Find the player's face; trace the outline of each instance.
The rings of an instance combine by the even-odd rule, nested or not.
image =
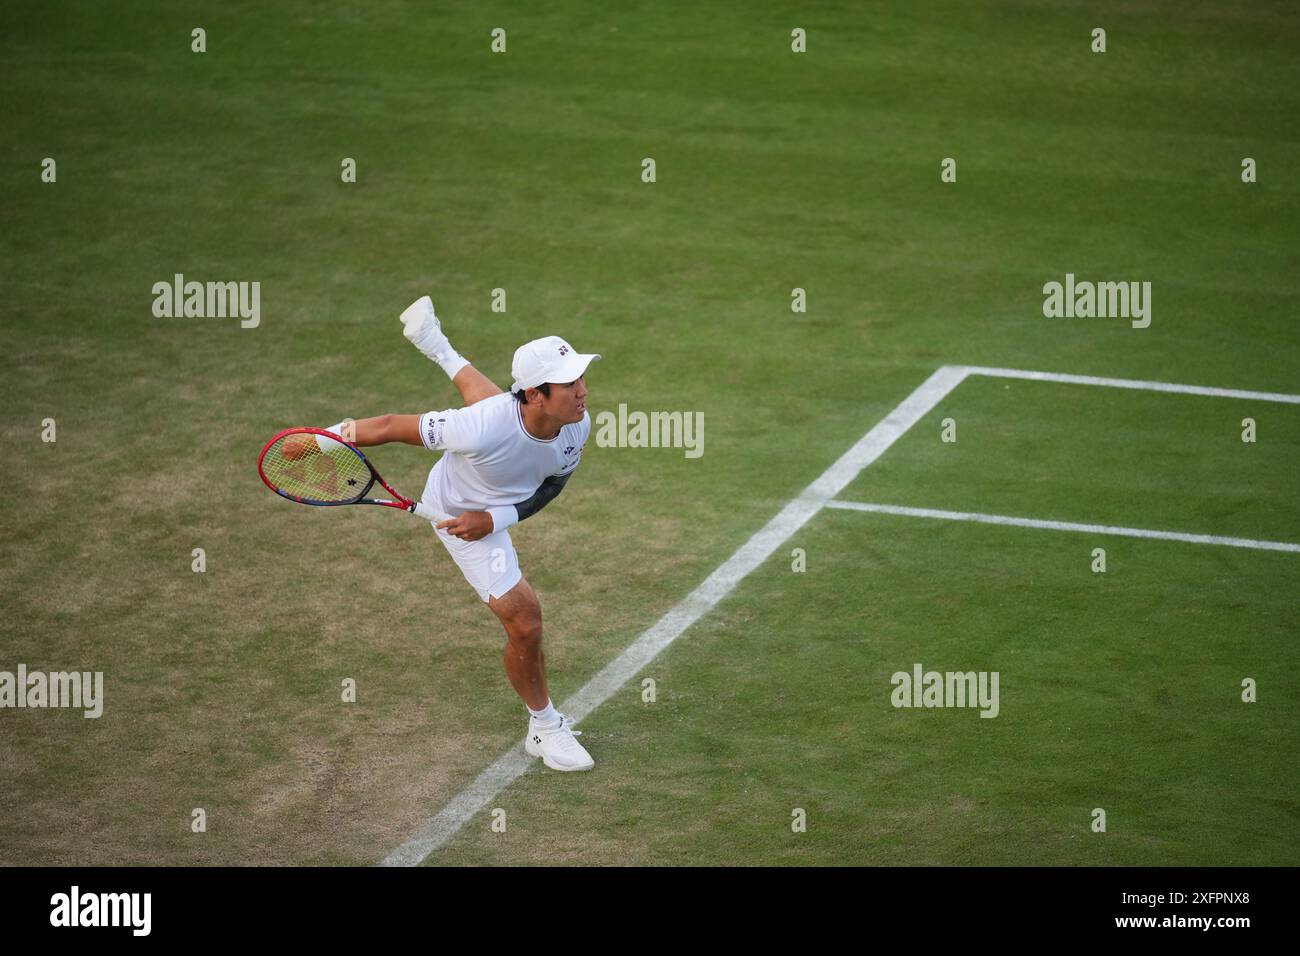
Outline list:
[[[548,415],[568,423],[576,423],[581,421],[586,411],[585,399],[588,393],[583,376],[572,382],[562,384],[554,382],[550,388],[550,396],[543,396],[543,406]]]

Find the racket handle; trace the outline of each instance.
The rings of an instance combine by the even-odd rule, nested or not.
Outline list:
[[[421,502],[415,502],[412,511],[416,515],[428,521],[436,523],[446,520],[450,520],[452,516],[427,506]]]

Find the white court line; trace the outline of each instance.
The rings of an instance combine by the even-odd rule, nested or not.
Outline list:
[[[833,500],[825,504],[831,508],[904,516],[960,521],[965,521],[1039,529],[1154,539],[1192,543],[1300,553],[1300,544],[1133,528],[1013,517],[994,515]]]
[[[967,366],[965,370],[969,374],[1071,384],[1078,384],[1130,389],[1285,403],[1300,404],[1300,395],[1239,390],[1159,382],[1111,378],[1009,369]]]
[[[1141,381],[969,366],[942,366],[721,565],[709,577],[559,708],[579,721],[604,702],[705,613],[714,607],[736,584],[759,565],[911,427],[937,405],[970,374],[1292,403],[1300,403],[1300,396]],[[524,754],[521,744],[505,752],[435,816],[423,822],[410,838],[380,862],[386,866],[409,866],[418,864],[447,841],[502,790],[527,770],[534,760]]]
[[[930,377],[755,534],[705,580],[576,693],[558,707],[579,722],[610,697],[730,591],[856,477],[859,472],[886,451],[907,430],[929,412],[966,377],[966,370],[946,365],[935,371]],[[535,758],[525,756],[520,741],[480,774],[467,789],[451,800],[439,813],[419,826],[413,836],[385,858],[381,866],[415,866],[449,839],[502,790],[526,771]]]

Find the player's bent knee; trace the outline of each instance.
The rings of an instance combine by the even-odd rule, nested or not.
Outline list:
[[[542,627],[540,619],[513,621],[506,627],[509,643],[519,646],[521,650],[532,650],[541,645],[542,637]]]

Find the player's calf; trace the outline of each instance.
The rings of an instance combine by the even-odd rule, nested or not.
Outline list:
[[[461,394],[466,407],[482,400],[500,394],[504,391],[470,364],[466,364],[452,379],[453,384]]]
[[[500,598],[490,597],[488,604],[501,621],[507,635],[507,643],[503,653],[504,664],[509,680],[532,714],[543,713],[548,715],[549,699],[542,649],[542,621],[540,604],[535,593],[526,580],[521,578],[520,582]]]
[[[542,643],[542,621],[540,603],[535,592],[524,578],[501,598],[490,598],[489,605],[498,616],[507,632],[507,645],[504,652],[506,670],[512,684],[529,709],[530,721],[524,748],[528,754],[541,758],[546,766],[559,771],[579,771],[592,769],[594,762],[587,750],[575,739],[582,733],[573,729],[572,719],[556,710],[547,692]]]

